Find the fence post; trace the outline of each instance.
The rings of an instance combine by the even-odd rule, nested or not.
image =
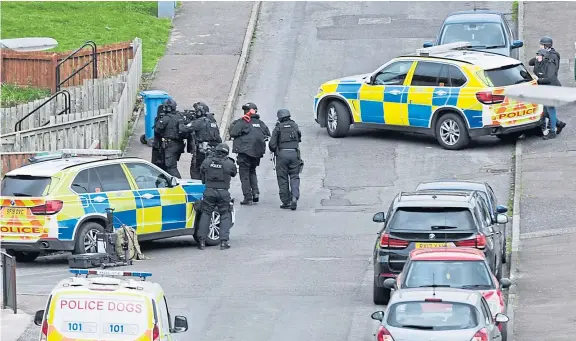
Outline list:
[[[57,74],[58,55],[55,53],[53,53],[51,59],[48,76],[49,78],[49,84],[51,84],[51,94],[54,94],[57,90],[58,81],[57,79],[56,72]]]
[[[3,296],[2,309],[6,309],[7,306],[11,307],[14,313],[17,314],[16,277],[16,263],[15,259],[11,256],[4,252],[1,252],[2,274],[2,294]]]

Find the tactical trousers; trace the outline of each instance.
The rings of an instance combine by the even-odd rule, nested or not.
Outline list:
[[[283,204],[289,204],[293,196],[298,200],[300,196],[300,192],[299,188],[300,184],[300,160],[298,156],[298,152],[295,150],[279,150],[276,157],[276,170],[280,199]]]
[[[163,150],[164,154],[164,161],[166,168],[165,170],[171,175],[181,179],[181,176],[178,170],[177,165],[179,159],[182,152],[183,146],[182,144],[173,141],[169,141],[166,146]]]
[[[164,170],[166,170],[166,168],[164,162],[164,158],[162,154],[162,150],[159,148],[155,146],[152,147],[152,152],[151,163],[152,163],[160,168]]]
[[[232,221],[231,208],[230,206],[231,198],[229,191],[225,189],[220,189],[206,188],[203,195],[202,214],[200,219],[197,236],[201,240],[207,240],[210,231],[210,227],[212,212],[218,211],[220,215],[219,234],[221,241],[228,241],[229,239]]]
[[[239,170],[239,176],[240,178],[242,191],[245,199],[251,200],[255,196],[259,196],[259,192],[258,181],[256,172],[256,168],[260,163],[260,158],[252,157],[246,154],[239,153],[237,157],[237,162]]]

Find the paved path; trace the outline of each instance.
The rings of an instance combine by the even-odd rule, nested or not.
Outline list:
[[[576,202],[576,117],[576,107],[563,107],[558,109],[558,115],[569,125],[556,140],[548,141],[532,138],[522,142],[521,225],[519,261],[519,270],[516,281],[519,295],[515,312],[514,341],[537,339],[558,341],[573,340],[576,323],[576,299],[573,269],[576,258],[576,225],[574,221]],[[548,35],[554,39],[554,47],[561,53],[560,81],[565,86],[575,87],[574,74],[574,48],[576,25],[574,18],[576,3],[566,2],[524,2],[524,22],[525,62],[535,54],[540,37]]]
[[[1,337],[0,338],[3,341],[16,341],[20,336],[27,328],[27,327],[31,322],[34,317],[30,315],[19,310],[15,315],[12,309],[2,309],[1,312],[0,319],[2,323],[2,327],[0,333]]]
[[[480,139],[467,151],[445,151],[434,140],[418,136],[354,129],[346,139],[332,139],[312,121],[313,96],[322,82],[338,77],[369,72],[401,53],[411,52],[433,37],[445,16],[452,11],[470,8],[472,4],[461,2],[264,2],[240,102],[253,101],[258,104],[263,120],[273,127],[277,108],[288,107],[303,131],[303,154],[306,164],[302,177],[302,197],[297,212],[280,210],[275,176],[270,162],[264,158],[258,172],[261,183],[261,204],[249,207],[237,206],[237,224],[232,231],[232,249],[226,251],[210,248],[203,252],[196,250],[190,238],[176,238],[155,242],[145,248],[143,253],[154,258],[136,264],[131,268],[150,270],[167,291],[172,315],[187,315],[191,329],[179,338],[186,340],[229,340],[250,341],[285,340],[344,341],[373,340],[374,325],[369,314],[383,308],[372,305],[372,267],[369,262],[378,228],[371,220],[373,213],[384,210],[397,192],[411,190],[421,181],[435,179],[487,180],[493,185],[502,204],[508,201],[512,146],[503,144],[494,138]],[[23,293],[46,294],[63,274],[67,264],[59,259],[44,259],[19,268],[19,286]],[[477,3],[481,6],[491,6],[508,13],[512,3]],[[42,306],[42,297],[35,303],[28,295],[25,303],[30,311]],[[238,21],[236,14],[227,19],[220,19],[220,12],[214,11],[212,22]],[[186,78],[178,86],[192,90],[195,85],[192,78]],[[237,179],[233,184],[232,195],[237,198],[242,197]],[[31,327],[24,340],[33,340],[38,330]],[[201,6],[220,6],[231,3],[207,3]],[[196,25],[190,18],[186,25]],[[241,41],[244,32],[237,32]],[[192,8],[203,3],[191,3]]]

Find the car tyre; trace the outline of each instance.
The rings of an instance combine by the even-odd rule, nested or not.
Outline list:
[[[23,251],[7,250],[7,253],[15,258],[16,262],[24,263],[28,263],[32,262],[38,258],[40,254],[40,252],[27,252]]]
[[[520,136],[524,134],[524,132],[512,132],[514,133],[503,134],[499,134],[495,136],[504,142],[508,142],[511,143],[516,141]]]
[[[88,222],[83,224],[77,234],[75,242],[74,254],[81,254],[93,252],[97,252],[96,233],[104,233],[104,227],[96,222]],[[86,249],[88,245],[89,249]]]
[[[219,231],[219,214],[216,219],[211,218],[208,236],[205,241],[206,246],[216,246],[220,244]],[[197,234],[200,221],[201,212],[196,221],[195,226],[195,230],[193,234],[193,237],[196,243],[199,243],[199,239]],[[217,227],[216,231],[213,230]]]
[[[331,137],[336,138],[344,137],[348,134],[351,124],[350,113],[346,105],[339,101],[330,101],[326,108],[326,128],[328,133]]]
[[[435,126],[435,135],[441,147],[448,150],[458,150],[467,147],[470,143],[470,137],[465,123],[459,115],[454,113],[448,113],[441,116],[438,120]]]
[[[373,285],[373,303],[377,305],[387,305],[389,302],[391,294],[391,291],[392,290],[377,286],[377,282],[375,278]]]

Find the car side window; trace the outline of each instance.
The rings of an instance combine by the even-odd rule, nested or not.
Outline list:
[[[411,86],[440,86],[439,77],[443,67],[443,64],[432,62],[418,62],[411,81]]]
[[[96,173],[94,168],[90,168],[81,171],[77,174],[71,185],[71,189],[75,192],[79,194],[90,193],[94,193],[102,191],[102,185],[100,179]]]
[[[484,229],[485,227],[485,222],[483,218],[480,210],[478,205],[476,205],[473,210],[474,216],[476,220],[479,225],[480,229]]]
[[[95,171],[98,175],[102,184],[102,191],[108,192],[115,191],[120,191],[131,190],[131,188],[127,178],[120,164],[114,164],[110,165],[107,165],[94,168]]]
[[[378,73],[374,80],[374,85],[403,85],[409,71],[414,61],[399,61],[391,64],[387,66]]]
[[[442,67],[439,74],[438,81],[438,86],[442,87],[446,86],[446,87],[450,86],[450,80],[449,69],[449,65],[442,65]]]
[[[497,202],[495,194],[492,188],[489,185],[487,186],[488,190],[488,195],[491,201],[492,207],[493,205],[492,209],[495,210],[497,205]]]
[[[492,225],[492,216],[490,213],[490,212],[483,199],[479,198],[478,201],[481,207],[481,208],[483,215],[484,220],[486,224],[486,226],[488,226]]]
[[[451,87],[461,87],[465,84],[467,83],[467,78],[456,66],[450,65],[448,67],[449,70],[450,84]]]
[[[487,324],[492,324],[493,322],[493,318],[488,304],[484,298],[485,297],[482,297],[481,302],[483,313]]]
[[[126,165],[129,171],[133,177],[139,189],[146,189],[165,188],[169,187],[170,182],[167,176],[163,173],[156,169],[151,166],[141,163],[127,163]]]

